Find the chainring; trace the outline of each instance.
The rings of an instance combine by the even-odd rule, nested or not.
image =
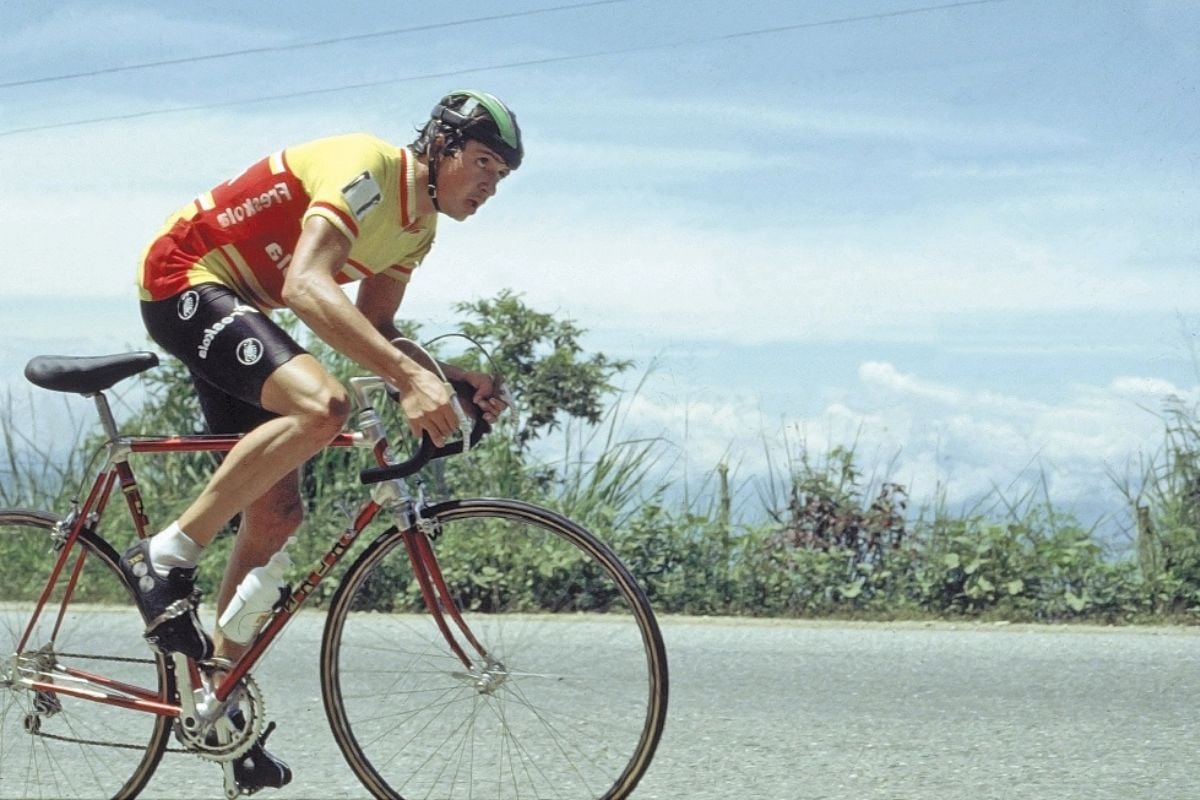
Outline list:
[[[217,763],[223,763],[235,760],[250,750],[261,734],[265,718],[265,703],[261,692],[253,678],[247,675],[240,680],[239,687],[235,693],[236,701],[230,703],[212,724],[193,732],[186,732],[178,719],[173,727],[176,737],[187,750],[200,758]],[[229,720],[229,713],[235,709],[241,712],[244,722],[240,729]]]

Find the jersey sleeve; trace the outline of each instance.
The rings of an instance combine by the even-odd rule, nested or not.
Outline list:
[[[382,271],[380,274],[393,280],[406,284],[410,282],[412,274],[415,268],[414,266],[402,264],[395,264]]]
[[[350,136],[322,140],[289,150],[286,154],[289,168],[301,177],[310,198],[310,203],[301,220],[301,226],[311,217],[318,216],[330,222],[353,242],[357,239],[366,220],[383,202],[383,187],[390,178],[386,157],[369,136]]]
[[[414,271],[421,263],[431,250],[435,236],[434,229],[429,229],[415,251],[402,263],[394,264],[379,273],[402,283],[408,283]]]

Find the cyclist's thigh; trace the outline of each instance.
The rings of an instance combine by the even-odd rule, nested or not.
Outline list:
[[[217,434],[230,434],[247,433],[267,421],[280,416],[258,405],[249,403],[231,395],[192,372],[192,380],[209,433]]]
[[[196,381],[202,406],[214,432],[242,432],[274,416],[263,408],[262,398],[263,386],[275,371],[306,351],[264,313],[242,300],[226,286],[210,283],[192,287],[171,298],[142,303],[142,314],[148,331],[156,342],[188,367]]]
[[[274,371],[262,387],[262,404],[264,408],[283,414],[306,411],[343,416],[348,410],[349,401],[341,384],[311,355],[302,354]]]

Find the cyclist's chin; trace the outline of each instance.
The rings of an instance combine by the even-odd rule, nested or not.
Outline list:
[[[450,203],[442,202],[442,209],[443,213],[459,222],[464,221],[475,214],[481,206],[473,201],[464,199]]]

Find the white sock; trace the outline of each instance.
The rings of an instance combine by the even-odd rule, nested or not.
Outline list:
[[[205,548],[186,535],[176,520],[164,530],[149,539],[150,561],[156,572],[165,575],[170,569],[179,567],[190,568],[195,566]]]

